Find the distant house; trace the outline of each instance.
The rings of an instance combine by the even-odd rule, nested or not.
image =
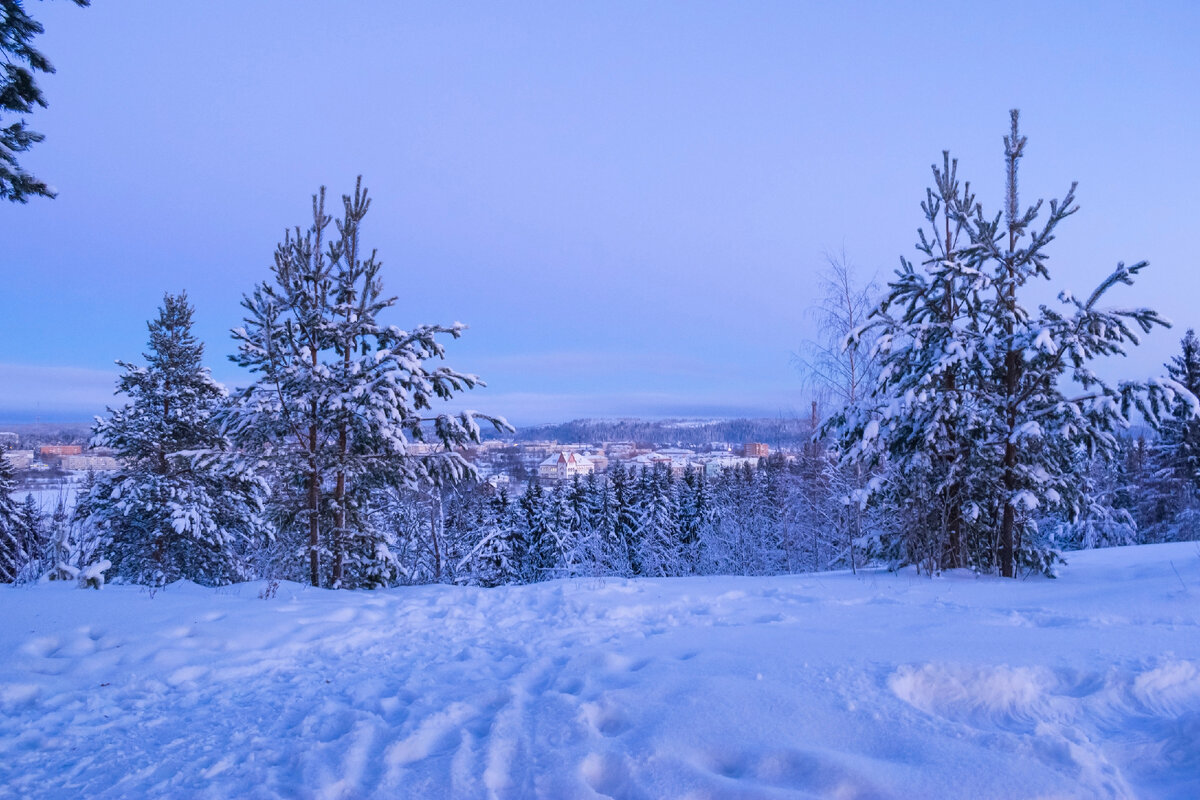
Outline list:
[[[723,470],[734,469],[740,469],[748,466],[753,469],[757,466],[758,460],[753,458],[745,458],[729,455],[722,455],[717,457],[707,459],[704,464],[705,473],[709,477],[715,477],[720,474]]]
[[[578,475],[591,474],[595,469],[595,465],[587,458],[579,454],[561,451],[544,459],[538,466],[538,474],[540,478],[555,480],[565,480]]]
[[[39,456],[44,460],[50,458],[75,455],[81,455],[83,450],[82,445],[44,445],[39,448]]]
[[[109,471],[118,469],[118,463],[114,457],[106,455],[92,455],[70,455],[62,456],[60,462],[61,468],[67,470],[78,470]]]
[[[759,443],[751,442],[744,445],[744,453],[747,458],[766,458],[769,454],[769,446],[764,443]]]
[[[34,458],[34,452],[31,450],[10,450],[3,453],[15,469],[21,470],[29,468]]]

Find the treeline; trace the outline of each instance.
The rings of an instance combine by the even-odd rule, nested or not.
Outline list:
[[[12,423],[3,425],[4,430],[17,433],[19,438],[18,444],[12,449],[35,450],[43,445],[62,444],[73,444],[86,445],[91,437],[90,425],[84,423]]]
[[[393,538],[397,578],[404,583],[451,582],[490,586],[576,576],[676,576],[718,574],[761,575],[817,570],[860,563],[842,505],[831,503],[832,493],[812,491],[818,484],[803,473],[817,464],[774,457],[710,477],[690,467],[677,476],[664,465],[633,470],[618,464],[603,475],[592,474],[548,485],[534,481],[515,494],[483,484],[464,485],[447,492],[408,497],[378,518]]]
[[[856,480],[829,449],[812,446],[787,459],[780,455],[711,475],[690,468],[678,476],[662,465],[637,470],[616,464],[608,473],[543,484],[535,480],[512,491],[475,480],[417,489],[379,488],[361,520],[369,528],[374,557],[358,559],[344,572],[342,586],[364,588],[433,583],[493,586],[581,576],[654,577],[724,574],[763,575],[913,564],[920,570],[939,571],[935,539],[926,539],[910,517],[878,503],[862,508],[847,502]],[[296,492],[273,485],[252,525],[214,545],[179,536],[172,542],[150,539],[113,542],[89,526],[87,509],[73,514],[61,496],[50,509],[41,509],[32,497],[11,504],[11,533],[0,555],[0,579],[76,578],[86,566],[115,557],[107,578],[149,584],[183,578],[213,585],[256,577],[308,581],[307,526],[298,522]],[[1200,539],[1200,484],[1196,477],[1196,427],[1169,427],[1158,438],[1122,437],[1112,462],[1080,453],[1077,474],[1091,496],[1101,499],[1074,520],[1054,514],[1036,518],[1041,543],[1058,561],[1075,549]],[[138,569],[175,563],[171,572],[148,574]],[[97,489],[94,475],[80,492],[86,498]],[[336,518],[327,507],[320,524],[332,527]],[[1184,340],[1193,356],[1200,356],[1193,335]]]
[[[730,443],[763,442],[774,448],[795,448],[803,446],[811,439],[812,427],[808,420],[781,417],[759,419],[697,420],[582,419],[560,424],[533,426],[519,429],[513,438],[522,442],[546,440],[567,444],[586,444],[609,441],[625,441],[659,446],[666,444],[690,448],[702,448],[712,443]]]

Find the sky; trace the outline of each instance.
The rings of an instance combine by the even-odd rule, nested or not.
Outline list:
[[[385,321],[402,326],[460,321],[471,328],[448,347],[447,364],[486,379],[465,404],[525,424],[604,416],[778,416],[806,409],[809,393],[792,355],[820,333],[812,318],[827,253],[844,253],[862,278],[886,282],[903,254],[912,258],[931,166],[948,147],[987,208],[999,208],[1009,108],[1020,108],[1028,146],[1021,177],[1022,200],[1060,196],[1077,180],[1080,210],[1050,247],[1053,282],[1030,295],[1089,291],[1120,261],[1150,260],[1151,268],[1112,299],[1123,305],[1151,305],[1176,322],[1176,330],[1154,333],[1110,374],[1133,379],[1159,374],[1187,325],[1200,326],[1200,262],[1192,245],[1200,180],[1200,3],[504,3],[97,0],[90,9],[55,0],[26,4],[47,30],[37,43],[59,70],[41,81],[50,105],[29,120],[46,138],[21,164],[58,189],[58,199],[0,206],[0,421],[86,420],[112,402],[116,359],[138,360],[164,292],[188,291],[213,374],[233,388],[250,379],[229,361],[243,294],[268,277],[274,246],[289,226],[306,225],[313,191],[349,192],[360,173],[374,198],[363,236],[383,262],[384,289],[400,298]]]

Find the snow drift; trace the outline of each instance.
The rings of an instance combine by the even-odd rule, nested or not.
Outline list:
[[[180,582],[157,592],[113,585],[96,592],[55,585],[0,587],[0,795],[123,797],[692,797],[1200,797],[1200,551],[1194,543],[1076,552],[1058,580],[1006,581],[957,572],[937,579],[875,572],[787,577],[569,581],[492,589],[433,586],[370,592],[331,592],[284,583],[272,600],[261,582],[211,590]]]

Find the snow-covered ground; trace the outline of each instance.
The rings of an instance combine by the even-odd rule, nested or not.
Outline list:
[[[932,580],[908,574],[649,580],[581,580],[499,589],[428,587],[375,592],[330,592],[284,583],[274,599],[258,599],[263,583],[213,590],[180,583],[158,592],[112,585],[99,592],[54,585],[0,588],[0,797],[444,797],[651,798],[1200,797],[1200,550],[1195,543],[1116,549],[1072,554],[1059,580],[1004,581],[959,574]]]

